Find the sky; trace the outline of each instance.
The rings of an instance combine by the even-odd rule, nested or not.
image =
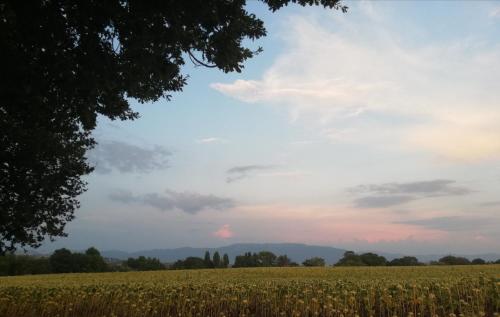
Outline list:
[[[500,3],[483,1],[348,1],[349,13],[291,5],[273,14],[261,3],[249,1],[247,9],[263,19],[268,32],[267,37],[246,44],[254,48],[262,46],[265,51],[246,63],[242,73],[228,73],[187,64],[182,71],[190,77],[183,92],[173,94],[171,101],[163,100],[149,104],[130,103],[141,116],[139,120],[120,122],[101,118],[94,135],[99,144],[87,157],[96,167],[95,172],[87,177],[88,191],[80,197],[81,207],[67,229],[68,237],[45,243],[40,250],[51,250],[62,247],[81,250],[93,245],[102,250],[118,249],[128,251],[160,248],[191,247],[217,247],[235,243],[290,242],[407,254],[475,253],[500,252],[500,82]]]

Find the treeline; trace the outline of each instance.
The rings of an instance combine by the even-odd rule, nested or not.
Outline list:
[[[106,261],[96,248],[92,247],[82,253],[78,252],[73,252],[64,248],[56,250],[48,257],[40,257],[36,256],[8,254],[0,257],[0,276],[39,274],[62,273],[89,273],[102,272],[159,270],[166,269],[166,266],[157,259],[141,256],[137,258],[130,258],[126,261]]]
[[[23,255],[8,255],[0,256],[0,276],[60,273],[76,273],[161,270],[171,269],[175,270],[184,269],[204,269],[258,267],[294,267],[300,265],[293,261],[286,255],[277,255],[268,251],[263,251],[256,253],[249,252],[236,256],[232,267],[227,253],[222,256],[216,251],[211,258],[209,250],[205,252],[204,258],[198,257],[188,257],[183,260],[179,260],[171,264],[164,264],[159,259],[141,256],[137,258],[129,258],[125,261],[104,259],[96,248],[92,247],[83,252],[72,252],[65,248],[56,250],[48,257],[42,257]],[[334,266],[419,266],[427,264],[419,262],[416,257],[406,256],[388,261],[385,257],[371,252],[358,254],[352,251],[346,251],[343,256]],[[490,262],[477,258],[471,261],[466,258],[449,255],[441,258],[437,261],[433,261],[429,265],[467,265],[500,264],[500,259],[494,262]],[[326,265],[325,260],[320,257],[311,257],[300,264],[306,267],[322,267]]]
[[[214,254],[212,258],[210,255],[210,251],[206,251],[204,257],[205,258],[195,257],[187,257],[186,259],[177,261],[170,266],[171,269],[199,269],[222,268],[228,268],[230,263],[229,258],[227,254],[223,254],[222,258],[217,250]]]
[[[344,256],[333,266],[421,266],[426,264],[419,262],[416,257],[406,256],[389,261],[384,257],[370,252],[361,254],[357,254],[352,251],[348,251],[344,253]],[[479,258],[470,261],[466,258],[449,255],[439,259],[438,261],[432,261],[429,265],[470,265],[493,264],[500,264],[500,259],[494,262],[488,262]]]

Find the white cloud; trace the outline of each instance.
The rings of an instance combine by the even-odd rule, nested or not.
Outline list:
[[[471,38],[429,45],[415,44],[401,39],[405,38],[404,30],[385,27],[382,16],[372,4],[362,3],[360,12],[364,14],[365,21],[340,20],[327,15],[314,18],[290,17],[284,37],[287,48],[259,80],[237,80],[232,83],[215,83],[211,86],[222,93],[248,103],[262,103],[288,107],[292,121],[315,118],[312,122],[321,126],[320,134],[335,141],[346,136],[337,125],[350,126],[361,139],[373,140],[373,134],[385,138],[399,134],[406,147],[422,149],[446,158],[465,160],[477,160],[500,157],[500,117],[498,79],[500,72],[500,46]],[[380,129],[358,127],[359,121],[355,122],[356,118],[374,114],[379,116],[398,117],[408,121],[396,131],[392,122],[379,122]],[[385,143],[394,142],[386,138]]]
[[[196,140],[196,143],[203,144],[224,143],[226,143],[229,141],[223,138],[215,137],[206,137],[208,138],[203,138]]]
[[[496,18],[500,17],[500,7],[495,7],[497,8],[493,8],[490,12],[489,15],[490,17],[494,17]]]

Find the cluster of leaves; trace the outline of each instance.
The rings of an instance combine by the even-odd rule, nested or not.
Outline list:
[[[183,260],[179,260],[172,264],[171,269],[195,269],[218,268],[229,268],[229,258],[227,254],[224,254],[222,259],[218,251],[214,252],[213,258],[210,257],[210,252],[206,251],[203,259],[199,257],[188,257]]]

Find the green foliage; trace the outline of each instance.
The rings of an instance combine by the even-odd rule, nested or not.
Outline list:
[[[227,254],[224,254],[223,257],[222,262],[222,266],[225,268],[229,267],[229,262],[230,264],[229,258]]]
[[[207,263],[204,259],[197,257],[188,257],[184,260],[179,260],[174,263],[171,267],[171,269],[200,269],[209,268],[208,266],[207,268]]]
[[[55,250],[49,258],[50,267],[50,271],[54,273],[86,272],[104,272],[109,270],[108,266],[100,254],[98,250],[92,247],[87,249],[85,253],[73,253],[69,250],[64,248],[62,249]]]
[[[388,263],[384,256],[380,256],[374,253],[366,253],[359,255],[351,251],[346,251],[343,257],[334,265],[339,266],[384,266]]]
[[[24,246],[38,247],[45,238],[63,237],[65,224],[74,218],[74,211],[80,206],[77,197],[87,189],[82,177],[92,171],[84,155],[95,143],[91,135],[100,114],[111,119],[135,119],[139,115],[131,109],[129,101],[134,99],[141,103],[152,102],[162,98],[170,99],[170,93],[181,91],[187,81],[187,75],[180,72],[188,57],[195,65],[218,68],[224,72],[241,71],[245,62],[263,49],[249,49],[245,44],[265,36],[266,32],[262,21],[245,10],[245,1],[207,1],[203,0],[146,2],[125,0],[87,1],[34,1],[3,0],[0,4],[0,123],[0,221],[0,254]],[[337,0],[262,0],[273,12],[291,2],[303,5],[321,5],[325,7],[345,10]]]
[[[44,257],[37,257],[25,255],[14,255],[10,254],[8,255],[0,256],[0,276],[24,275],[39,274],[46,274],[50,273],[50,266],[48,258]]]
[[[206,268],[213,268],[214,266],[213,262],[212,261],[210,256],[210,252],[208,251],[206,251],[204,257],[204,264]]]
[[[220,268],[222,265],[220,255],[218,251],[216,251],[213,256],[213,261],[212,259],[213,265],[216,268]]]
[[[471,263],[471,264],[476,265],[481,265],[486,264],[486,261],[480,258],[476,258],[472,260]]]
[[[325,266],[325,261],[323,258],[319,257],[312,257],[314,258],[306,259],[302,264],[303,266],[310,267],[321,267]]]
[[[422,263],[420,263],[416,257],[409,256],[405,256],[403,257],[394,259],[387,263],[388,266],[419,266],[424,264]]]
[[[146,271],[163,270],[167,267],[161,263],[159,259],[141,256],[137,257],[139,258],[128,258],[125,264],[130,268],[137,271]]]
[[[472,263],[466,258],[462,257],[458,257],[449,255],[441,258],[438,260],[438,264],[451,265],[467,265]]]
[[[289,259],[287,255],[281,255],[277,257],[276,263],[278,267],[286,267],[291,266],[292,262],[290,258]]]

